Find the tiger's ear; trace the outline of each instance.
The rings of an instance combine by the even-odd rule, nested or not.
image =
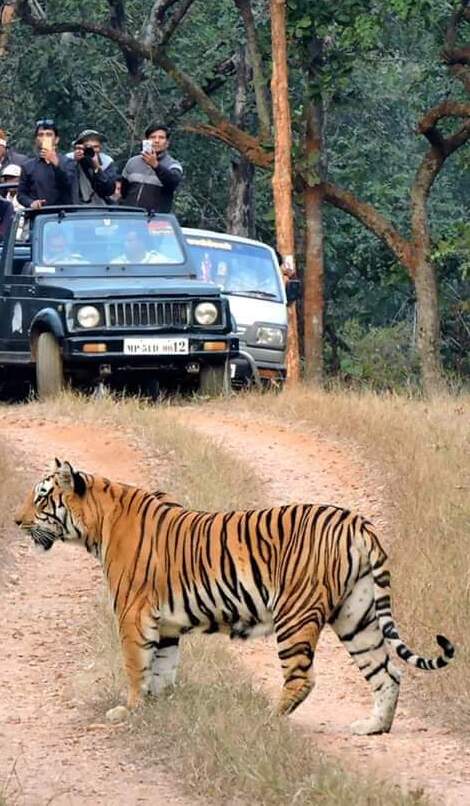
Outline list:
[[[67,461],[61,462],[56,457],[55,462],[55,474],[59,483],[61,488],[65,491],[70,491],[74,490],[74,472],[71,464]]]
[[[80,497],[84,496],[87,488],[85,479],[83,477],[79,472],[76,472],[68,461],[61,462],[59,459],[55,458],[54,467],[54,472],[62,489],[65,491],[73,491]]]

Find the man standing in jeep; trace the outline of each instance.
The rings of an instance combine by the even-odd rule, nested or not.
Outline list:
[[[35,136],[37,155],[29,160],[23,165],[18,189],[18,202],[24,207],[38,209],[45,205],[66,205],[71,204],[71,185],[68,166],[69,161],[65,155],[59,153],[58,149],[59,139],[59,131],[53,119],[44,118],[36,121]]]
[[[182,165],[171,156],[168,151],[170,131],[167,127],[158,123],[153,123],[145,130],[145,138],[142,142],[142,150],[140,154],[131,158],[127,163],[122,173],[121,196],[121,205],[140,207],[159,213],[171,213],[174,192],[180,183],[183,175]]]

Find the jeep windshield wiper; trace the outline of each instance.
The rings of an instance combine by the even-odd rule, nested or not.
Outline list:
[[[257,289],[252,289],[248,290],[238,291],[230,290],[225,290],[224,293],[235,295],[251,297],[256,296],[269,299],[274,299],[278,300],[278,295],[272,292],[268,292],[263,290]]]

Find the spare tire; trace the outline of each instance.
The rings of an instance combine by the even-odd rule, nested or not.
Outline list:
[[[40,334],[37,342],[36,357],[36,376],[37,392],[40,399],[46,399],[54,396],[58,394],[64,389],[65,385],[62,354],[59,344],[51,332],[45,332]]]

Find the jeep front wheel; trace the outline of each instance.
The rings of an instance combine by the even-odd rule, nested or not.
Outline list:
[[[212,397],[229,393],[228,363],[221,364],[223,365],[207,366],[201,367],[199,378],[199,394]]]
[[[58,394],[63,390],[65,385],[62,356],[59,344],[53,335],[48,332],[40,333],[37,343],[36,358],[36,370],[37,392],[40,399],[50,398]]]

